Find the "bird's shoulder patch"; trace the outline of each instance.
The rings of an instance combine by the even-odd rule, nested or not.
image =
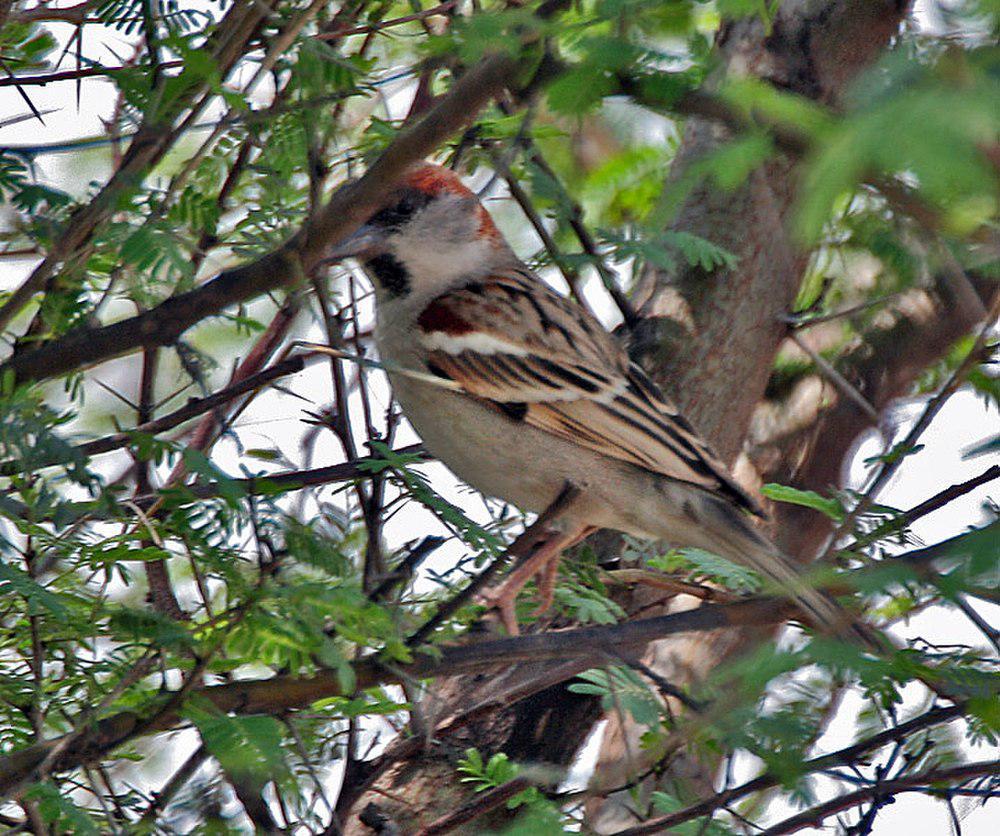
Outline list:
[[[450,304],[447,297],[439,297],[431,302],[420,314],[417,321],[418,326],[425,332],[443,332],[452,336],[467,334],[475,330],[474,326],[459,314],[454,305]]]

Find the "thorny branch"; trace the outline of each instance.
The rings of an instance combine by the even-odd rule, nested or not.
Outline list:
[[[274,477],[265,477],[259,480],[236,480],[239,484],[247,489],[248,493],[253,493],[259,490],[269,490],[273,488],[275,484],[283,488],[289,488],[312,484],[320,484],[326,481],[330,481],[345,478],[357,478],[365,474],[357,468],[355,461],[351,461],[344,465],[340,465],[329,468],[319,468],[309,471],[301,471],[297,473],[288,473],[278,474]],[[236,384],[227,388],[221,392],[203,399],[197,406],[203,408],[196,412],[187,411],[186,417],[180,418],[175,426],[192,417],[202,414],[206,411],[213,409],[217,406],[228,401],[244,392],[254,391],[251,387],[237,392],[233,391],[240,385]],[[404,22],[409,19],[422,19],[436,12],[443,11],[449,4],[446,3],[439,7],[432,9],[394,21],[387,21],[367,27],[358,27],[359,30],[363,28],[369,31],[375,31],[386,26],[393,25]],[[99,446],[91,449],[83,450],[89,445],[84,445],[80,448],[82,452],[90,453],[103,452],[104,450],[98,449],[101,443],[106,444],[111,443],[115,445],[106,449],[115,449],[128,443],[129,438],[120,439],[120,437],[127,434],[120,433],[91,443]],[[160,432],[167,428],[156,421],[145,421],[140,417],[138,431],[149,432]],[[213,485],[199,485],[191,487],[194,495],[209,496],[213,494]],[[156,336],[150,343],[140,341],[131,346],[131,349],[139,345],[146,346],[152,346],[169,343],[169,338],[164,342],[160,342],[160,337]],[[445,827],[454,826],[460,823],[452,817],[444,817],[446,818],[434,824]],[[157,499],[151,496],[141,498],[137,504],[141,506],[148,502],[147,507],[155,503]],[[352,30],[339,30],[333,29],[332,36],[342,36],[346,34],[353,34]],[[208,406],[204,405],[212,398],[216,398],[222,396],[223,392],[227,393],[223,400]],[[95,356],[94,360],[86,360],[82,362],[93,362],[100,361],[111,354],[102,354],[104,355]],[[14,467],[15,463],[9,462],[0,466],[0,474],[3,467]],[[302,264],[293,264],[288,270],[301,269]],[[259,379],[258,383],[263,384],[275,378],[267,378],[267,380]],[[266,370],[258,374],[262,379],[270,370]],[[482,812],[483,798],[477,799]],[[56,348],[58,344],[48,346],[49,349]],[[942,502],[951,500],[945,497],[942,497]],[[166,419],[159,419],[159,421],[163,421],[172,417],[167,415]],[[517,659],[522,658],[516,655],[510,658]],[[283,364],[280,363],[271,369],[275,369]],[[44,352],[47,348],[43,346],[40,350]],[[383,675],[385,671],[378,671],[379,675]],[[957,709],[944,709],[944,711],[958,710]],[[150,428],[150,425],[158,425],[154,428]],[[63,372],[52,372],[52,374],[58,374]],[[547,658],[544,654],[540,658]],[[463,670],[459,666],[456,670]],[[234,710],[242,710],[242,706],[240,709],[234,708]],[[33,375],[29,374],[25,377],[30,377]],[[188,408],[195,405],[189,404]],[[121,444],[116,443],[121,439]],[[889,190],[883,189],[883,193]],[[625,580],[624,575],[620,579]],[[432,832],[444,832],[443,830]],[[223,303],[223,306],[230,303]],[[176,412],[181,412],[184,410],[179,410]],[[216,490],[219,486],[214,486]],[[628,308],[623,309],[627,312]],[[167,66],[162,63],[161,66]],[[461,813],[461,810],[455,813]],[[283,281],[287,281],[286,277]],[[47,372],[44,376],[48,376]],[[255,379],[258,375],[254,375]]]
[[[649,641],[679,632],[710,630],[722,627],[778,622],[788,616],[790,604],[780,604],[772,599],[755,599],[727,604],[710,604],[694,610],[615,625],[549,632],[438,649],[433,656],[417,655],[412,663],[388,665],[373,656],[352,664],[358,690],[378,684],[488,670],[517,662],[572,661],[577,672],[604,662],[608,655],[644,647]],[[65,749],[52,768],[69,769],[108,753],[136,735],[171,729],[179,720],[177,700],[170,699],[169,708],[144,719],[128,711],[97,722],[89,733],[80,734],[71,748],[60,738],[17,751],[0,760],[0,792],[10,793],[59,747]],[[276,713],[306,706],[321,698],[344,694],[341,674],[333,671],[306,678],[284,677],[197,688],[193,692],[213,703],[219,710],[246,713]]]
[[[156,435],[175,428],[188,421],[213,410],[233,399],[263,388],[276,379],[300,372],[306,365],[307,355],[295,355],[268,367],[255,374],[240,379],[206,397],[190,399],[185,405],[164,416],[139,423],[135,427],[78,445],[74,451],[82,456],[89,457],[121,449],[132,443],[137,435]],[[21,463],[14,460],[0,463],[0,475],[7,476],[21,472]],[[38,468],[61,463],[57,458],[33,463]]]
[[[857,503],[848,513],[830,538],[829,545],[821,560],[830,557],[835,551],[839,538],[850,531],[855,522],[873,505],[880,490],[889,482],[905,461],[907,452],[914,448],[918,440],[947,401],[965,381],[967,375],[977,363],[982,362],[991,331],[1000,313],[1000,292],[995,298],[986,319],[967,355],[932,398],[928,402],[904,439],[895,445],[896,454],[883,460],[867,486],[864,494]]]
[[[202,80],[191,80],[163,112],[154,108],[135,136],[119,168],[96,196],[73,215],[63,234],[57,238],[43,260],[0,307],[0,327],[5,327],[36,294],[43,289],[66,259],[70,258],[88,244],[97,227],[105,221],[114,210],[119,196],[164,157],[179,135],[172,127],[174,121],[185,108],[191,106],[190,121],[208,104],[209,96],[204,95],[205,85]],[[268,11],[268,3],[234,5],[219,24],[208,46],[224,77],[241,57],[263,15]],[[18,359],[39,351],[35,350],[9,358],[5,366],[16,368]],[[36,377],[45,373],[38,367]],[[134,319],[143,320],[146,314]]]

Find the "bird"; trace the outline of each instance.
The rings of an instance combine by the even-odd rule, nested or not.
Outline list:
[[[808,585],[798,568],[752,523],[763,511],[689,422],[587,309],[553,290],[516,255],[475,193],[450,169],[427,161],[410,166],[382,204],[357,231],[330,250],[330,261],[355,258],[373,279],[376,301],[375,343],[400,407],[428,451],[471,487],[530,512],[542,513],[570,488],[571,497],[548,524],[550,536],[490,599],[509,633],[518,632],[514,601],[523,586],[537,574],[543,612],[550,603],[560,554],[596,529],[613,529],[641,538],[703,549],[755,570],[790,596],[809,623],[840,636],[856,630],[851,616],[832,598]]]

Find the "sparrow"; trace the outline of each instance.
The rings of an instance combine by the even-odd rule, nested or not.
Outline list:
[[[428,451],[473,488],[531,512],[542,513],[571,485],[572,496],[550,524],[551,536],[492,598],[509,633],[517,633],[513,599],[532,576],[540,574],[541,610],[549,605],[560,553],[595,529],[608,528],[681,547],[701,548],[756,570],[791,596],[807,620],[823,629],[844,635],[851,619],[833,599],[809,586],[792,562],[754,528],[753,518],[763,513],[679,410],[629,357],[614,337],[582,306],[552,290],[516,256],[475,194],[450,169],[422,162],[410,168],[381,208],[331,254],[334,260],[355,256],[373,280],[376,297],[375,342],[398,402]]]

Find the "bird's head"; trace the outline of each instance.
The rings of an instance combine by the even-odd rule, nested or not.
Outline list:
[[[513,259],[510,248],[475,194],[467,188],[453,171],[438,165],[422,163],[412,167],[378,210],[352,235],[335,248],[335,257],[357,257],[375,278],[379,295],[399,297],[416,289],[425,292],[444,291],[460,281],[482,277]]]

